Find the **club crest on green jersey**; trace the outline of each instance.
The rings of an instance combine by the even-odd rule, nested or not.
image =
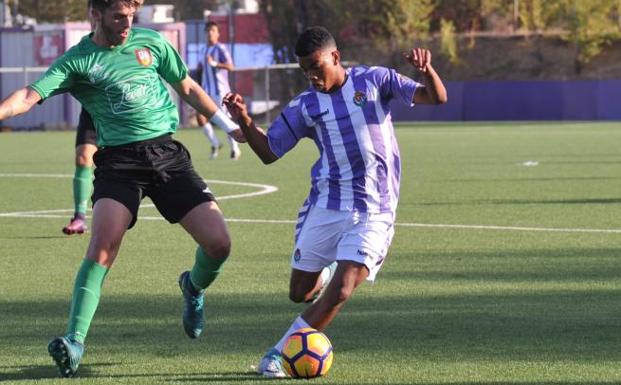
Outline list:
[[[151,53],[149,49],[150,48],[141,48],[134,51],[137,59],[139,63],[140,64],[144,66],[149,66],[152,64],[153,60]]]

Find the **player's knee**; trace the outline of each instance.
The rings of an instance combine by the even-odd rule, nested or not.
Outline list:
[[[212,241],[211,241],[209,245],[202,245],[203,250],[211,257],[215,259],[222,260],[227,259],[230,253],[231,249],[231,241],[228,236],[224,237],[224,236]]]
[[[75,162],[77,166],[84,167],[91,167],[92,165],[92,158],[86,154],[80,153],[81,154],[76,154],[76,157]]]
[[[340,286],[331,290],[328,288],[325,294],[326,299],[331,306],[337,306],[344,303],[352,296],[353,292],[353,288],[346,286]]]
[[[116,256],[120,247],[121,243],[120,239],[116,240],[110,238],[93,235],[91,239],[87,254],[87,258],[95,261],[101,264],[106,266],[110,265]]]
[[[297,303],[307,302],[307,295],[306,291],[298,287],[291,287],[289,293],[289,298],[292,302]]]

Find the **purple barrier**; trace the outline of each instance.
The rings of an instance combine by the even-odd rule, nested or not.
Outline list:
[[[621,97],[621,80],[608,80],[604,81],[543,81],[447,82],[449,102],[441,106],[432,106],[418,105],[412,108],[393,103],[393,121],[494,121],[513,120],[518,121],[541,120],[621,120],[621,109],[618,101]]]

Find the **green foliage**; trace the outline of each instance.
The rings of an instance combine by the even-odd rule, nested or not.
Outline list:
[[[454,25],[451,21],[447,21],[443,19],[441,22],[441,38],[440,52],[448,57],[449,61],[453,64],[457,64],[460,62],[459,58]]]
[[[576,58],[576,71],[580,72],[581,67],[599,54],[605,45],[611,42],[619,37],[619,31],[617,23],[611,16],[611,12],[614,8],[620,6],[617,0],[605,0],[571,1],[567,0],[570,4],[565,3],[567,15],[569,35],[568,40],[572,41],[576,48],[577,53]]]
[[[564,39],[574,44],[576,53],[575,60],[575,68],[577,73],[581,72],[581,68],[602,51],[603,47],[620,37],[619,30],[619,22],[616,17],[620,11],[619,7],[621,3],[617,0],[591,0],[587,1],[577,0],[522,0],[520,4],[520,20],[524,29],[542,31],[561,31]]]
[[[331,31],[339,43],[352,46],[363,45],[369,45],[367,49],[384,51],[404,44],[415,38],[420,39],[425,37],[429,29],[428,20],[429,14],[432,10],[432,0],[346,0],[335,2],[320,0],[295,1],[289,0],[264,0],[260,2],[261,10],[267,19],[274,49],[278,62],[292,62],[296,60],[293,50],[298,34],[308,26],[323,25]]]
[[[52,1],[44,0],[19,0],[19,5],[18,12],[27,16],[35,18],[40,23],[61,23],[67,21],[85,21],[87,17],[86,1],[82,0],[56,0]]]

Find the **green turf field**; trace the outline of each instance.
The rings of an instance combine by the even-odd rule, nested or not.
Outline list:
[[[621,124],[508,124],[402,125],[397,129],[402,156],[403,172],[397,231],[389,257],[375,284],[363,284],[326,333],[334,344],[335,362],[328,376],[312,383],[341,384],[548,384],[621,384]],[[152,207],[141,207],[141,218],[125,239],[118,260],[105,283],[101,302],[87,341],[87,352],[75,380],[59,379],[45,348],[49,339],[64,332],[74,276],[88,241],[88,236],[64,236],[60,230],[72,213],[73,133],[0,133],[0,382],[22,384],[263,384],[296,382],[263,380],[251,371],[266,348],[277,340],[303,306],[288,302],[289,255],[292,247],[293,221],[308,189],[309,169],[317,154],[309,141],[275,164],[264,167],[244,145],[242,158],[235,163],[224,157],[208,162],[208,143],[199,130],[182,130],[177,136],[192,152],[195,166],[218,195],[233,237],[233,253],[221,276],[207,293],[207,334],[197,341],[186,338],[181,326],[182,299],[175,280],[193,261],[194,244],[180,227],[167,224]],[[269,191],[268,186],[275,186],[278,191],[254,196],[246,194]]]

